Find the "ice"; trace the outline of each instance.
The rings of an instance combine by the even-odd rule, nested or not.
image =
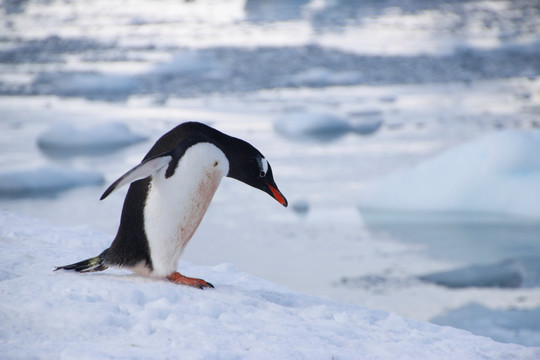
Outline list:
[[[25,169],[2,172],[0,174],[0,196],[7,197],[49,196],[75,187],[94,185],[101,185],[105,182],[103,176],[99,173],[88,170],[81,170],[47,165],[40,167]]]
[[[292,76],[290,79],[291,85],[300,86],[308,86],[319,87],[341,85],[349,85],[361,83],[363,78],[361,73],[356,71],[336,71],[334,72],[326,68],[315,67],[301,72]]]
[[[540,221],[540,156],[540,131],[536,130],[528,131],[504,130],[486,135],[440,154],[414,166],[366,183],[360,192],[360,209],[381,209],[405,211],[425,211],[500,214],[527,218]]]
[[[124,123],[116,122],[109,122],[85,128],[78,128],[69,123],[56,123],[38,137],[38,144],[41,149],[49,155],[65,157],[84,154],[104,154],[146,140],[148,137],[133,133]]]
[[[479,265],[474,265],[467,267],[449,271],[441,272],[425,275],[420,277],[421,280],[432,282],[436,284],[453,288],[476,287],[498,287],[505,288],[528,287],[536,287],[540,286],[540,266],[536,257],[523,257],[521,258],[503,261],[495,264]]]
[[[319,113],[313,112],[299,111],[284,114],[277,119],[274,124],[274,129],[280,134],[289,138],[302,140],[309,139],[313,139],[323,141],[330,141],[335,140],[341,137],[351,130],[351,127],[347,120],[335,115],[327,113]]]
[[[477,335],[488,336],[498,341],[508,343],[518,343],[531,346],[540,343],[540,308],[526,309],[516,309],[504,310],[490,309],[477,303],[472,303],[451,311],[432,320],[435,324],[457,327],[468,330]]]
[[[39,91],[45,93],[52,93],[68,97],[82,97],[90,99],[97,99],[113,101],[119,101],[124,100],[132,93],[136,91],[139,85],[137,79],[132,76],[117,74],[106,74],[93,71],[89,72],[53,72],[41,74],[36,77],[35,84]]]
[[[143,278],[118,270],[88,274],[53,272],[54,266],[95,254],[110,243],[111,237],[84,227],[64,228],[0,211],[0,293],[0,320],[0,350],[5,358],[75,358],[98,359],[127,358],[245,358],[249,359],[302,358],[357,358],[360,353],[363,359],[416,359],[420,358],[453,359],[536,359],[540,357],[540,348],[498,343],[488,338],[476,336],[461,330],[405,319],[393,313],[337,303],[324,299],[299,294],[237,270],[233,265],[224,264],[206,268],[181,262],[181,272],[206,278],[215,285],[216,289],[202,290],[176,285],[164,280]]]
[[[156,64],[151,72],[163,77],[178,75],[187,76],[207,76],[210,71],[215,70],[219,67],[218,63],[208,54],[200,54],[194,51],[192,52],[182,52],[177,54],[169,61]]]

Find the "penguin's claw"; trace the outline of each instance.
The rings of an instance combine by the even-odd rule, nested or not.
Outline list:
[[[186,285],[196,287],[200,289],[202,289],[206,287],[210,288],[214,288],[215,287],[211,284],[201,279],[187,277],[177,272],[175,272],[168,276],[167,275],[167,279],[172,282],[178,284]]]

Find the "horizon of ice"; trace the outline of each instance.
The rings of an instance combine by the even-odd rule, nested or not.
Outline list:
[[[357,306],[340,304],[329,300],[300,294],[239,271],[233,265],[223,264],[211,267],[197,266],[181,262],[181,272],[196,275],[212,282],[217,288],[202,291],[161,280],[132,275],[120,270],[108,270],[102,273],[82,274],[70,272],[53,272],[54,266],[96,254],[109,244],[109,236],[85,227],[62,228],[46,222],[0,211],[0,293],[0,316],[3,325],[0,329],[0,350],[6,358],[42,356],[91,359],[184,357],[189,358],[356,358],[360,353],[364,359],[486,359],[539,359],[540,348],[498,343],[488,338],[473,335],[465,331],[402,318],[394,313]]]
[[[50,165],[39,166],[39,167],[14,170],[0,173],[0,197],[16,198],[16,197],[49,196],[73,188],[83,186],[96,186],[104,184],[104,177],[99,173],[95,171],[61,167]]]
[[[83,128],[78,128],[69,123],[56,123],[52,125],[43,133],[37,138],[38,146],[47,154],[63,156],[105,153],[147,140],[148,137],[133,133],[125,123],[115,122],[110,122]]]
[[[460,213],[485,214],[498,214],[536,221],[540,221],[540,143],[540,131],[501,130],[481,137],[446,151],[416,165],[365,183],[359,193],[359,206],[362,213],[377,210]]]

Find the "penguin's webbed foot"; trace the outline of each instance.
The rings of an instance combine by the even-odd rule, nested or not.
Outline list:
[[[202,289],[206,287],[210,288],[214,288],[214,286],[204,280],[196,278],[193,278],[187,277],[177,272],[175,272],[168,276],[167,275],[167,279],[172,282],[178,284],[186,285],[196,287],[200,289]]]

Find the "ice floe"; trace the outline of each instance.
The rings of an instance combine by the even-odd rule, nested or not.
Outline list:
[[[540,155],[540,131],[535,130],[531,131],[506,130],[492,133],[444,152],[414,166],[365,183],[360,192],[360,209],[380,209],[404,211],[425,211],[500,214],[526,218],[540,221]]]
[[[74,155],[87,154],[101,154],[106,153],[146,140],[148,137],[133,133],[125,124],[117,122],[110,122],[85,128],[78,128],[71,124],[67,123],[58,123],[53,125],[38,138],[38,144],[41,149],[48,154],[58,156],[66,157]]]
[[[468,330],[477,335],[488,336],[500,342],[515,343],[531,346],[540,343],[540,308],[526,309],[490,309],[477,303],[472,303],[451,311],[443,315],[438,316],[432,320],[435,324],[457,327]]]
[[[351,130],[351,126],[347,120],[341,117],[328,113],[306,112],[299,111],[284,114],[277,119],[274,124],[274,129],[280,134],[286,137],[294,139],[304,140],[308,139],[324,141],[331,141],[343,136]]]
[[[452,288],[477,287],[497,287],[506,288],[529,287],[536,287],[540,286],[540,265],[536,257],[524,257],[516,259],[508,260],[493,264],[477,265],[473,265],[459,269],[424,275],[420,277],[421,280]]]
[[[76,187],[94,185],[101,185],[105,182],[103,176],[98,172],[87,170],[81,170],[69,168],[63,168],[49,165],[33,168],[0,172],[0,196],[5,197],[49,196],[68,189]]]

